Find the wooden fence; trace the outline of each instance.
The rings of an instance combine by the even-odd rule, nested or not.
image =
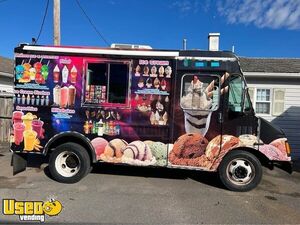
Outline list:
[[[0,146],[8,143],[10,138],[11,121],[13,106],[13,95],[3,94],[0,93]]]

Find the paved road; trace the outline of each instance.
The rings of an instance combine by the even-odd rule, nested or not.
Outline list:
[[[139,168],[120,166],[116,167],[104,165],[99,165],[85,178],[81,182],[69,185],[57,183],[46,175],[43,169],[37,168],[29,168],[26,172],[13,176],[9,166],[10,160],[9,155],[0,157],[0,198],[14,198],[18,200],[45,200],[50,196],[54,196],[63,203],[63,211],[56,217],[46,217],[46,222],[55,222],[106,223],[115,224],[119,223],[156,224],[202,224],[212,223],[251,224],[271,223],[282,224],[300,224],[300,173],[288,174],[278,169],[273,171],[265,170],[263,180],[259,187],[248,193],[236,193],[225,190],[220,183],[216,175],[212,174],[178,170]],[[0,222],[6,222],[18,221],[18,216],[6,216],[0,215]],[[45,170],[47,175],[47,167]]]

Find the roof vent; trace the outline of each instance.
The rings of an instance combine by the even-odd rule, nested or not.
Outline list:
[[[152,47],[148,45],[144,45],[130,44],[125,44],[113,43],[112,45],[111,43],[111,48],[127,49],[152,49]]]

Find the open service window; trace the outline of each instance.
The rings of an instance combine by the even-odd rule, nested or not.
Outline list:
[[[130,61],[86,61],[86,73],[85,86],[84,101],[84,105],[103,106],[109,106],[128,107],[129,103],[129,87]]]

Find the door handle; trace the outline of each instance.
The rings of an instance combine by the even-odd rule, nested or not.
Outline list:
[[[223,114],[224,113],[220,112],[218,114],[218,123],[223,123]]]

